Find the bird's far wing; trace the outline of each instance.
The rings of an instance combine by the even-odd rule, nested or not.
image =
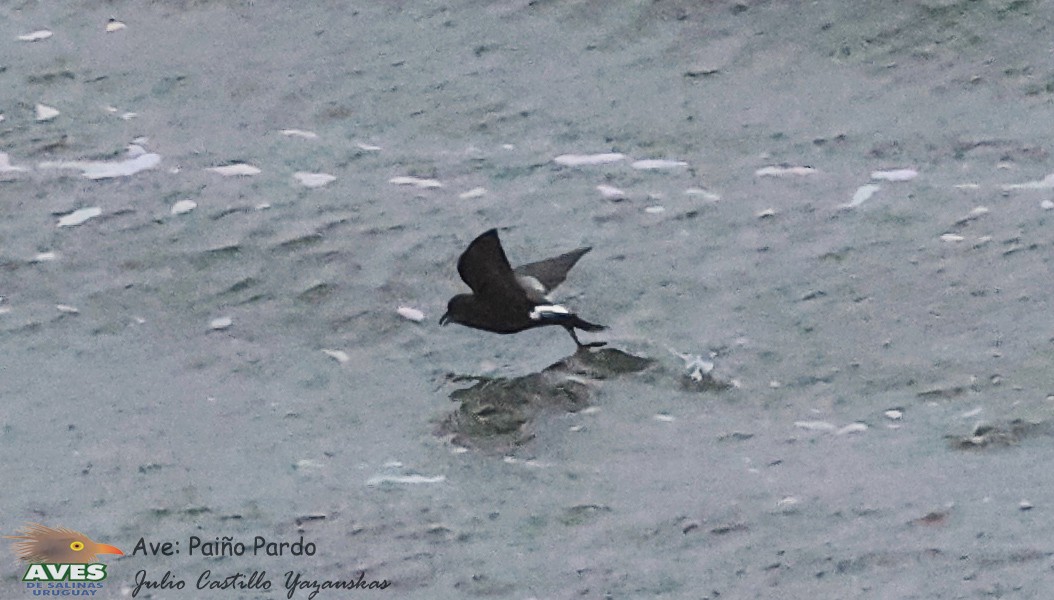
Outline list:
[[[591,247],[584,247],[559,256],[520,266],[514,270],[517,275],[532,277],[542,284],[547,292],[551,291],[565,280],[567,273],[577,262],[581,257],[591,250]]]
[[[517,282],[511,266],[501,245],[496,229],[491,229],[478,236],[458,259],[458,271],[461,277],[474,293],[480,297],[503,301],[515,301],[523,299],[524,293]]]

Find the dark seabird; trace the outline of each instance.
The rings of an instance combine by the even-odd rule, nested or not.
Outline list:
[[[501,245],[496,229],[491,229],[477,237],[459,258],[457,267],[460,275],[474,293],[456,295],[449,301],[447,312],[440,319],[441,326],[451,322],[482,330],[503,334],[509,334],[540,326],[559,325],[566,329],[579,348],[604,346],[605,342],[581,343],[574,330],[601,331],[607,327],[585,321],[565,307],[553,303],[546,294],[564,281],[568,272],[583,255],[590,251],[592,247],[584,247],[556,257],[512,268]]]

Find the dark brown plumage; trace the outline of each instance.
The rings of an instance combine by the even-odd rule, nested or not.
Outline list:
[[[541,326],[558,325],[566,329],[579,348],[603,346],[605,342],[581,343],[574,330],[599,331],[606,328],[584,320],[564,307],[552,303],[547,296],[550,291],[564,281],[568,272],[583,255],[590,251],[590,247],[581,248],[556,257],[523,265],[513,270],[501,245],[496,229],[491,229],[478,236],[458,259],[458,272],[474,293],[456,295],[449,301],[447,311],[440,320],[441,325],[451,322],[482,330],[503,334],[509,334]]]

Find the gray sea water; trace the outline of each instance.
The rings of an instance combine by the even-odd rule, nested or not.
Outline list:
[[[1054,330],[1051,301],[1054,89],[1054,3],[1038,0],[922,0],[915,2],[454,1],[450,2],[118,2],[0,3],[0,145],[13,166],[0,168],[0,502],[5,536],[30,521],[76,529],[127,554],[107,557],[106,598],[281,598],[288,570],[311,580],[388,580],[387,590],[321,590],[316,598],[1044,598],[1054,582],[1052,439]],[[570,358],[575,346],[558,327],[502,336],[437,323],[449,297],[465,290],[454,265],[468,241],[496,226],[515,265],[592,245],[558,292],[561,300],[610,330],[594,336],[625,355]],[[203,556],[189,551],[191,539],[314,543],[314,556]],[[195,589],[206,569],[214,580],[264,570],[272,589]],[[33,597],[20,580],[25,568],[5,548],[0,596]],[[713,387],[693,381],[681,355],[713,363]],[[565,167],[556,157],[624,154],[615,162]],[[181,544],[172,557],[132,551],[140,540]],[[150,580],[185,580],[185,589],[135,589],[138,572]],[[73,226],[57,226],[71,212],[98,207],[98,215]],[[258,174],[224,176],[208,168],[250,164]],[[293,174],[324,173],[336,179],[312,189]],[[136,172],[125,160],[159,154],[158,165]],[[610,362],[622,356],[651,361],[641,370]],[[400,306],[424,312],[419,324],[396,314]],[[17,38],[42,29],[53,35],[35,42]],[[440,187],[392,184],[408,176]],[[38,121],[39,104],[60,114]],[[110,17],[127,26],[108,33]]]

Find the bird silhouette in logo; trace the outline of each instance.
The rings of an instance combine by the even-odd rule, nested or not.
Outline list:
[[[449,301],[447,311],[440,320],[441,325],[453,322],[469,327],[501,334],[510,334],[537,327],[556,325],[564,327],[579,348],[602,347],[606,342],[581,343],[574,329],[596,332],[607,328],[584,320],[563,306],[553,303],[547,294],[564,281],[568,272],[591,247],[580,248],[556,257],[512,268],[501,245],[496,228],[479,235],[460,256],[457,266],[461,279],[471,288],[472,294],[458,294]]]
[[[15,554],[23,561],[35,564],[47,563],[52,564],[88,564],[96,562],[97,554],[109,554],[124,555],[122,551],[114,546],[98,543],[81,533],[67,528],[51,528],[40,524],[30,523],[20,530],[21,536],[4,536],[9,539],[22,540],[13,544]]]

